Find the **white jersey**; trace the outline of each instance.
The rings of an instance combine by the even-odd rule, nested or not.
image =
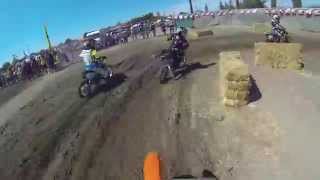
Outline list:
[[[82,57],[84,62],[86,66],[91,64],[92,63],[91,50],[82,50],[82,51],[79,56]]]

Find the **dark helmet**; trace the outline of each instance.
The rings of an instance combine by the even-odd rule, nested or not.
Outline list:
[[[177,28],[176,34],[180,36],[180,37],[183,36],[183,28],[179,27],[180,28]]]
[[[86,50],[95,49],[95,40],[91,39],[87,40],[85,40],[83,44],[83,48]]]

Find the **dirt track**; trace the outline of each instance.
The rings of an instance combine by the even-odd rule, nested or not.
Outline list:
[[[252,65],[253,60],[252,49],[254,41],[262,41],[263,36],[242,30],[229,29],[221,31],[217,30],[214,37],[192,41],[187,57],[190,67],[180,81],[171,81],[165,85],[160,85],[158,79],[159,62],[152,57],[169,45],[161,38],[130,43],[127,47],[114,47],[103,52],[109,57],[108,63],[112,65],[118,74],[113,88],[89,100],[78,98],[77,87],[81,80],[81,64],[77,64],[53,75],[39,79],[20,93],[11,91],[13,97],[3,97],[5,92],[1,92],[0,122],[2,126],[0,130],[0,179],[54,179],[97,180],[101,179],[122,180],[142,179],[142,169],[144,156],[150,151],[158,151],[162,158],[162,170],[166,180],[173,176],[191,174],[198,177],[206,168],[221,179],[315,179],[320,176],[316,168],[320,160],[317,155],[319,147],[315,142],[320,124],[316,121],[320,114],[320,99],[317,93],[320,87],[317,57],[319,57],[320,39],[297,36],[296,40],[305,44],[306,68],[305,75],[282,71],[277,71],[266,68],[257,68]],[[262,95],[260,99],[239,110],[225,109],[221,106],[218,88],[218,53],[227,50],[241,50],[243,57],[249,64]]]

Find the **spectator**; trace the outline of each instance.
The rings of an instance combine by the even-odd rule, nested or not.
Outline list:
[[[145,26],[143,22],[142,21],[139,25],[139,31],[143,39],[145,39],[145,30],[144,26]]]
[[[171,21],[170,24],[169,29],[170,27],[170,34],[174,34],[175,30],[175,25],[174,21]]]
[[[156,37],[156,28],[155,23],[152,23],[151,26],[151,30],[153,34],[153,37]]]
[[[46,53],[46,59],[48,70],[49,73],[53,71],[54,71],[55,67],[54,66],[54,57],[50,51],[46,51],[45,55]]]
[[[43,72],[48,72],[48,68],[46,58],[46,53],[43,49],[40,53],[40,58],[39,56],[40,59],[40,63],[42,73]]]
[[[161,28],[164,35],[166,35],[166,25],[163,21],[161,24]]]
[[[150,23],[145,23],[144,28],[145,35],[147,39],[149,38],[150,34]]]

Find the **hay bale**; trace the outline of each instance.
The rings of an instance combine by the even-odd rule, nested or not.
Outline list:
[[[247,69],[242,68],[239,68],[235,69],[231,71],[225,76],[226,80],[231,81],[249,81],[250,77],[248,73],[247,75]]]
[[[196,31],[192,30],[189,30],[188,33],[188,38],[191,39],[198,39],[198,35],[197,35]]]
[[[188,32],[188,37],[191,39],[197,39],[201,37],[212,36],[213,36],[213,31],[211,30],[200,30],[190,29]]]
[[[252,26],[252,28],[253,32],[260,33],[271,32],[271,28],[272,29],[270,25],[269,24],[261,23],[254,23]]]
[[[248,65],[245,64],[242,60],[240,54],[240,52],[236,51],[233,51],[229,52],[221,52],[220,55],[220,74],[223,81],[248,81],[249,79],[249,74]]]
[[[229,90],[237,90],[241,91],[246,90],[250,88],[251,88],[252,85],[250,80],[248,81],[226,81],[225,84],[225,88]]]
[[[242,90],[227,89],[225,92],[225,93],[224,97],[230,100],[248,100],[249,95],[249,91],[248,89]]]
[[[244,63],[241,59],[240,52],[236,51],[231,52],[224,52],[220,53],[220,71],[221,91],[224,98],[223,103],[227,106],[237,107],[242,106],[248,104],[249,95],[251,84],[250,76],[248,68],[248,65]]]
[[[234,107],[238,107],[243,106],[248,104],[248,101],[246,100],[235,100],[224,98],[223,102],[225,106]]]
[[[213,36],[213,31],[211,30],[199,30],[201,31],[197,31],[198,37],[209,36]]]
[[[272,68],[281,69],[286,69],[299,70],[303,69],[303,63],[302,44],[296,43],[255,43],[255,64],[258,65],[268,65],[272,67]]]

